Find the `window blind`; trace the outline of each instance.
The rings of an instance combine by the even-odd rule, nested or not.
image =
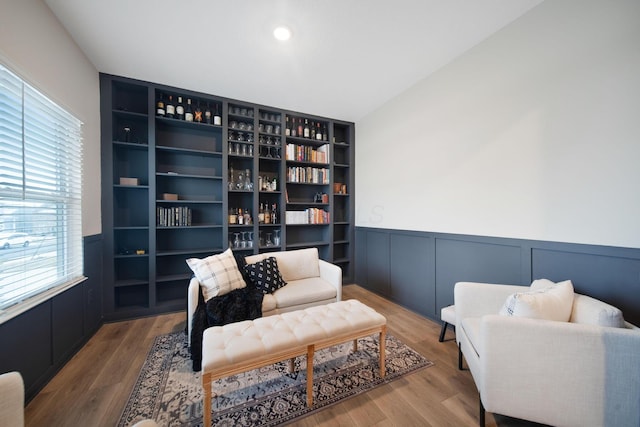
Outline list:
[[[0,64],[0,320],[9,307],[27,303],[29,299],[81,280],[83,271],[81,208],[82,140],[80,121]]]

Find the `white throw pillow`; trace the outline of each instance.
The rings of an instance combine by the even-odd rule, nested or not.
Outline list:
[[[202,259],[194,258],[187,259],[186,261],[200,283],[205,301],[217,296],[226,294],[236,289],[244,288],[246,284],[239,270],[231,249],[227,249],[225,252]]]
[[[525,292],[514,293],[508,297],[500,311],[500,315],[567,322],[570,318],[573,304],[574,294],[573,286],[571,281],[567,280],[553,285],[540,281],[534,287],[532,283],[533,290]]]

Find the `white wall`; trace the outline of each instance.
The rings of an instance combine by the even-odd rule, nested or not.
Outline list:
[[[565,0],[545,2],[429,77],[356,123],[356,226],[480,235],[640,248],[640,1]]]
[[[97,71],[77,46],[47,6],[40,0],[1,0],[0,5],[0,60],[10,68],[57,103],[72,113],[84,123],[83,130],[83,232],[84,236],[101,233],[100,149],[99,76]]]

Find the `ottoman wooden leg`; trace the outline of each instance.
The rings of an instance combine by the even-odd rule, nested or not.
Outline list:
[[[379,363],[380,369],[380,377],[384,377],[386,372],[385,361],[386,334],[386,326],[382,326],[379,338],[379,347],[380,359]]]
[[[314,349],[314,345],[309,345],[307,348],[307,388],[306,392],[307,396],[307,406],[311,407],[313,403],[313,369]]]

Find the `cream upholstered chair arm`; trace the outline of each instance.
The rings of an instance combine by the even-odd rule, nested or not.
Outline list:
[[[342,293],[342,269],[338,266],[330,263],[323,260],[319,260],[319,267],[320,277],[336,288],[336,301],[341,301]]]
[[[516,292],[522,292],[528,290],[528,287],[515,285],[506,285],[472,282],[457,282],[454,288],[454,299],[456,318],[456,325],[461,325],[464,318],[469,317],[480,317],[487,314],[498,314],[506,299],[510,295]],[[456,336],[457,341],[459,341],[458,337]]]
[[[484,406],[488,411],[555,425],[640,425],[640,365],[637,361],[637,356],[640,352],[640,333],[636,330],[493,315],[482,316],[476,348],[479,354],[480,372],[473,372]]]
[[[9,372],[4,374],[0,375],[0,426],[15,426],[17,427],[24,426],[24,399],[25,395],[24,388],[24,383],[20,372]]]
[[[200,291],[200,282],[194,277],[191,278],[188,288],[187,303],[188,303],[187,312],[187,336],[189,348],[191,345],[191,335],[193,315],[194,315],[198,304],[199,295]]]

